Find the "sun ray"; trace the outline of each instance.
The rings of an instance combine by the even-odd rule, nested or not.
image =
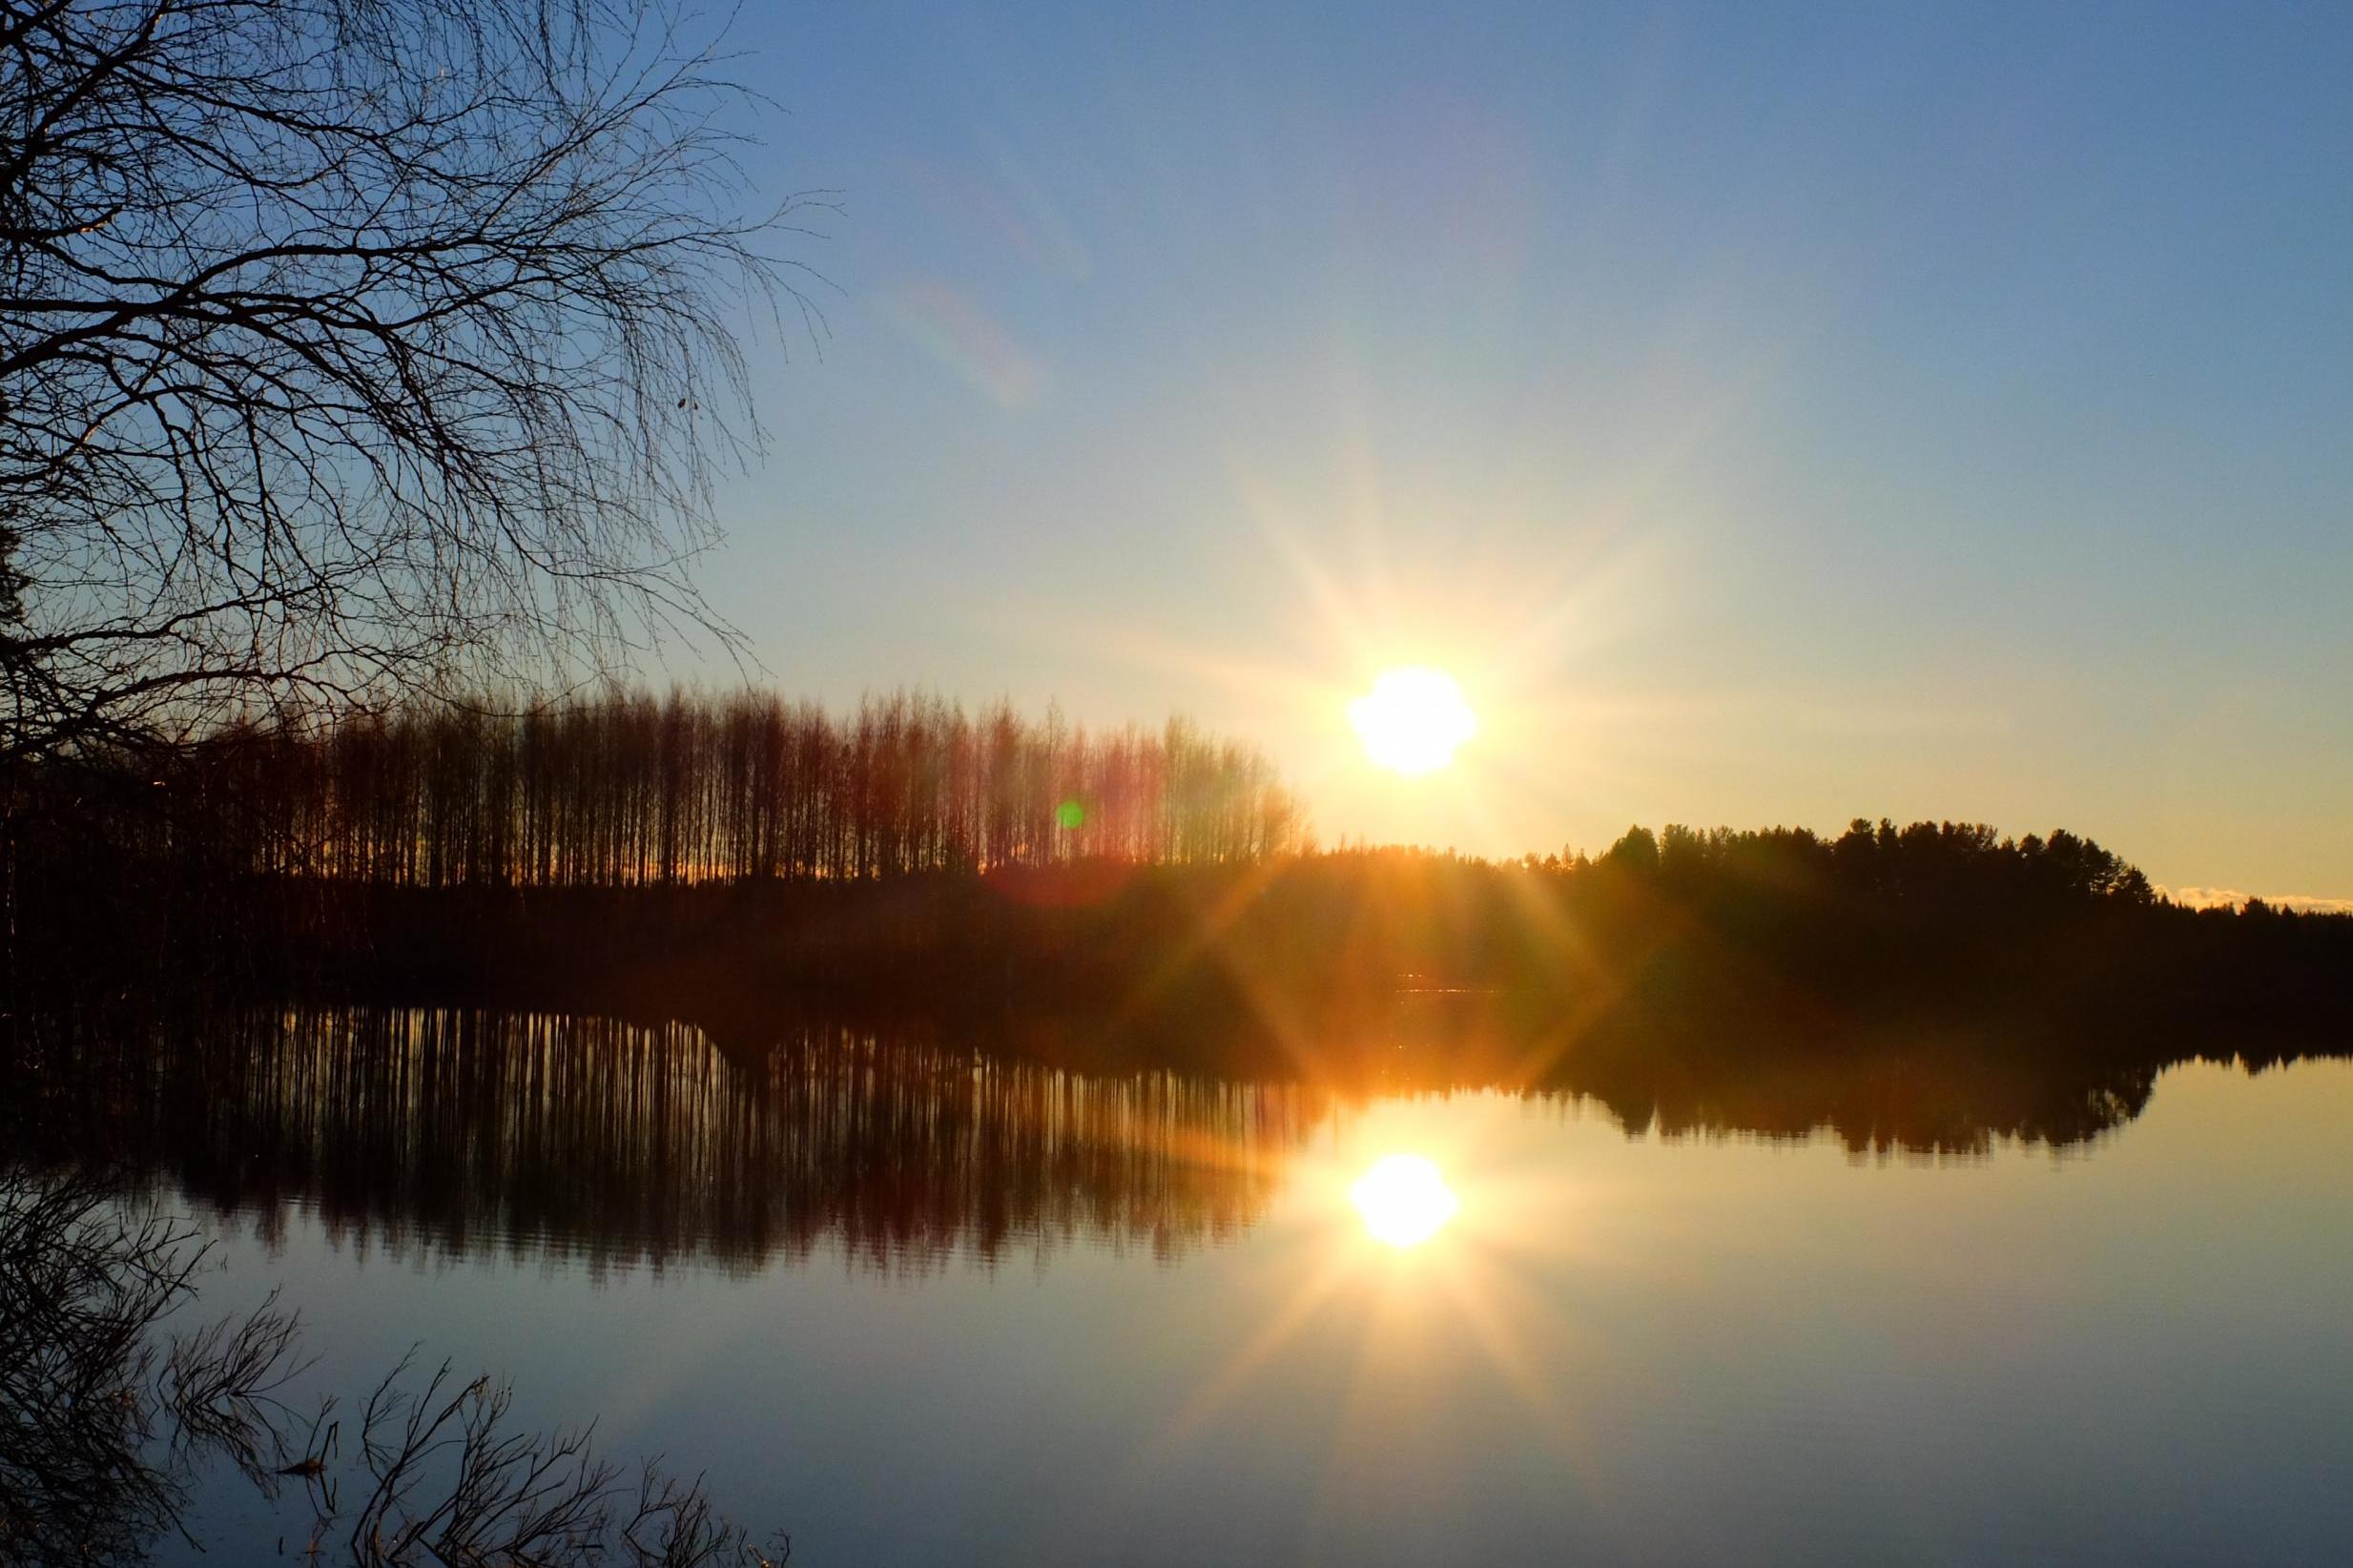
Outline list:
[[[1144,1469],[1186,1445],[1239,1390],[1247,1378],[1274,1356],[1350,1279],[1355,1268],[1345,1252],[1337,1252],[1292,1293],[1282,1308],[1228,1356],[1212,1378],[1173,1413],[1154,1441],[1139,1454],[1135,1468]]]

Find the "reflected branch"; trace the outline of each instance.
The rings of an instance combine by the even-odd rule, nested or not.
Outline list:
[[[0,1178],[0,1564],[38,1568],[53,1563],[131,1563],[145,1559],[145,1543],[177,1526],[198,1464],[221,1456],[258,1481],[279,1449],[285,1411],[275,1395],[296,1370],[296,1322],[271,1299],[242,1319],[218,1322],[183,1336],[163,1335],[160,1325],[188,1301],[206,1251],[184,1223],[115,1200],[94,1177],[21,1175]]]
[[[273,1500],[287,1477],[299,1477],[313,1518],[306,1554],[315,1557],[340,1517],[340,1429],[329,1399],[305,1425],[280,1395],[302,1371],[298,1320],[272,1296],[249,1313],[174,1336],[164,1321],[190,1301],[209,1248],[186,1223],[119,1198],[96,1176],[0,1173],[0,1568],[146,1563],[156,1542],[175,1533],[201,1551],[188,1525],[196,1482],[223,1463]],[[482,1376],[458,1386],[446,1363],[417,1387],[405,1359],[374,1389],[362,1408],[358,1469],[365,1483],[344,1539],[356,1568],[401,1568],[421,1563],[622,1564],[684,1568],[780,1563],[788,1547],[765,1545],[719,1514],[700,1487],[647,1462],[633,1478],[592,1448],[588,1429],[539,1434],[511,1427],[512,1388]]]

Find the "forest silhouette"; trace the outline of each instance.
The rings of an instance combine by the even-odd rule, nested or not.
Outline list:
[[[1945,1028],[2016,1049],[2136,1060],[2342,1047],[2353,1034],[2353,918],[2170,905],[2120,856],[2066,830],[2011,839],[1981,824],[1855,820],[1844,833],[1633,828],[1604,852],[1491,861],[1409,849],[1317,851],[1305,840],[1301,811],[1260,753],[1183,723],[1099,732],[906,693],[869,699],[847,717],[750,692],[706,696],[606,695],[500,712],[487,704],[232,727],[151,754],[119,746],[10,770],[11,993],[40,1007],[134,994],[488,1005],[690,1020],[747,1037],[806,1001],[900,1020],[921,1014],[1006,1038],[1095,1035],[1125,1041],[1135,1058],[1248,1075],[1344,1072],[1352,1042],[1385,1026],[1400,994],[1459,991],[1492,998],[1522,1054],[1543,1062],[1629,1043],[1817,1054]]]

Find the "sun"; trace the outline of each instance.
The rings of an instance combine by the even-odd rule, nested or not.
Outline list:
[[[1391,1154],[1378,1161],[1351,1187],[1351,1197],[1371,1235],[1399,1248],[1411,1248],[1430,1239],[1455,1216],[1460,1203],[1433,1162],[1417,1154]]]
[[[1456,749],[1477,732],[1478,722],[1456,682],[1443,671],[1420,666],[1387,670],[1377,677],[1371,691],[1349,705],[1348,715],[1373,763],[1403,774],[1418,775],[1443,768],[1452,762]]]

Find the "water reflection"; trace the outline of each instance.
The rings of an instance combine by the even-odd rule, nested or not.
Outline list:
[[[1461,1205],[1435,1164],[1420,1154],[1394,1153],[1380,1158],[1351,1186],[1351,1199],[1370,1235],[1394,1248],[1414,1248],[1432,1238],[1453,1219]]]
[[[1074,1242],[1171,1258],[1249,1228],[1299,1168],[1293,1155],[1338,1105],[1471,1087],[1601,1111],[1632,1137],[1831,1138],[1854,1156],[1982,1157],[1999,1142],[2074,1147],[2139,1116],[2165,1063],[2115,1054],[2071,1062],[1971,1042],[1912,1042],[1879,1050],[1619,1045],[1531,1052],[1528,1039],[1476,1017],[1412,1017],[1310,1083],[1254,1083],[1063,1048],[1055,1061],[963,1047],[913,1028],[795,1027],[777,1038],[722,1044],[693,1026],[477,1011],[346,1007],[261,1013],[158,1029],[31,1028],[0,1054],[0,1157],[121,1168],[133,1181],[169,1181],[194,1202],[279,1234],[291,1212],[312,1212],[336,1244],[408,1256],[571,1253],[604,1268],[706,1258],[740,1270],[825,1249],[873,1269],[924,1270],[945,1257],[1042,1256]],[[1434,1236],[1456,1212],[1450,1183],[1426,1158],[1355,1166],[1335,1181],[1337,1219],[1352,1201],[1373,1237],[1403,1247]]]
[[[2150,1095],[2143,1064],[2049,1064],[1961,1043],[1875,1055],[1785,1052],[1579,1053],[1535,1093],[1434,1034],[1426,1050],[1385,1048],[1344,1088],[1246,1088],[1206,1077],[987,1060],[912,1033],[807,1029],[740,1049],[693,1031],[513,1015],[324,1010],[156,1034],[32,1035],[0,1070],[0,1159],[123,1161],[134,1177],[249,1218],[222,1239],[205,1313],[244,1310],[280,1285],[323,1361],[311,1393],[362,1390],[412,1345],[514,1381],[532,1431],[598,1422],[619,1452],[672,1455],[730,1515],[790,1531],[807,1561],[1879,1561],[2155,1560],[2175,1540],[2178,1560],[2323,1560],[2351,1527],[2342,1485],[2353,1346],[2340,1303],[2353,1232],[2342,1132],[2353,1117],[2353,1070],[2175,1071]],[[895,1276],[958,1250],[997,1259],[1093,1242],[1130,1249],[1131,1267],[1088,1255],[1014,1278],[958,1268],[908,1289]],[[202,1498],[204,1538],[257,1548],[159,1562],[259,1559],[286,1522],[224,1492]],[[425,1255],[573,1252],[597,1267],[380,1269],[353,1257],[359,1244]],[[1847,1149],[1971,1153],[1968,1169],[1851,1167]],[[2134,1114],[2148,1112],[2087,1161],[2044,1158]],[[1395,1242],[1448,1205],[1455,1210],[1416,1247]],[[718,1262],[655,1278],[636,1260]],[[1750,1146],[1828,1124],[1806,1148]],[[1691,1506],[1695,1475],[1723,1506]]]
[[[2095,1141],[2143,1114],[2162,1070],[2198,1053],[2159,1041],[2130,1038],[2065,1041],[1891,1027],[1821,1036],[1761,1019],[1751,1032],[1720,1035],[1582,1033],[1578,1020],[1524,1016],[1507,999],[1413,997],[1402,999],[1376,1056],[1389,1087],[1494,1087],[1596,1104],[1629,1133],[1675,1139],[1734,1136],[1794,1141],[1827,1138],[1856,1156],[1982,1157],[2003,1142],[2067,1147]],[[2221,1056],[2259,1066],[2297,1059],[2299,1051]]]
[[[412,1255],[562,1249],[600,1267],[703,1256],[744,1268],[829,1247],[863,1266],[919,1269],[955,1251],[983,1259],[1046,1252],[1075,1240],[1170,1257],[1247,1227],[1265,1207],[1288,1149],[1317,1118],[1321,1097],[1296,1087],[1234,1084],[1163,1071],[1095,1077],[812,1028],[748,1061],[727,1055],[692,1027],[464,1011],[341,1009],[245,1017],[230,1026],[134,1039],[56,1037],[23,1053],[0,1086],[0,1135],[20,1158],[114,1166],[133,1179],[169,1179],[195,1204],[280,1226],[290,1205],[313,1209],[337,1242]]]

